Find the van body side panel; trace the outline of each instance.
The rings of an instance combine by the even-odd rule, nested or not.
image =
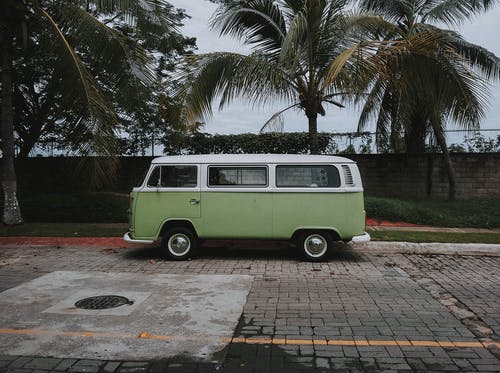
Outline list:
[[[353,236],[363,234],[365,229],[365,216],[363,194],[359,192],[355,193],[344,192],[336,193],[304,193],[274,192],[273,217],[274,237],[278,239],[289,239],[297,229],[304,228],[330,228],[338,232],[342,240],[350,240]]]
[[[273,220],[272,216],[273,212],[273,193],[267,192],[244,192],[202,191],[201,203],[202,219],[201,218],[198,235],[202,238],[273,238]]]
[[[178,218],[184,220],[189,220],[195,224],[199,221],[200,215],[200,191],[172,191],[158,191],[138,192],[135,197],[134,226],[133,238],[138,239],[157,239],[162,225],[166,220],[170,220]]]

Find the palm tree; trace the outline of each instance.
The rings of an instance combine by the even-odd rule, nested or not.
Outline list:
[[[3,0],[0,4],[0,46],[2,53],[2,102],[1,106],[2,118],[1,128],[3,165],[2,170],[2,185],[4,193],[4,205],[3,220],[4,224],[21,224],[22,219],[16,194],[17,188],[14,160],[14,140],[12,100],[13,81],[14,77],[13,54],[23,48],[42,48],[50,43],[52,47],[44,52],[53,54],[52,67],[57,74],[53,79],[59,79],[58,92],[63,106],[70,107],[77,113],[77,118],[71,125],[71,130],[80,155],[103,155],[107,158],[93,159],[92,169],[95,180],[102,180],[113,174],[117,164],[115,155],[117,148],[115,129],[118,122],[118,116],[109,99],[101,92],[102,76],[93,76],[86,67],[85,60],[89,55],[103,63],[103,70],[109,78],[106,83],[122,89],[130,83],[130,76],[143,81],[154,80],[154,73],[149,64],[149,59],[142,49],[123,34],[108,26],[91,13],[96,10],[100,10],[102,14],[126,17],[130,22],[134,22],[134,14],[145,6],[153,17],[157,17],[167,26],[171,21],[161,13],[161,8],[169,6],[165,0],[131,0],[127,1],[99,0]],[[22,62],[29,65],[29,59]]]
[[[407,153],[420,153],[424,151],[425,139],[428,134],[432,135],[445,156],[449,181],[449,200],[455,199],[456,189],[455,177],[444,134],[445,125],[450,122],[468,130],[477,129],[483,116],[488,96],[488,79],[500,77],[500,61],[494,54],[479,46],[467,42],[456,32],[440,29],[430,23],[435,23],[452,25],[457,24],[477,13],[487,10],[496,1],[448,1],[400,0],[392,1],[370,0],[359,0],[359,4],[362,9],[382,16],[394,25],[393,31],[381,35],[386,40],[399,41],[416,35],[431,36],[425,48],[418,51],[410,49],[410,53],[387,60],[388,74],[380,75],[369,83],[369,93],[366,99],[359,122],[358,130],[363,130],[372,119],[376,120],[378,146],[388,146],[397,152],[402,151],[401,144],[403,135]]]
[[[288,107],[273,115],[266,125],[280,119],[281,114],[287,110],[295,108],[303,111],[307,117],[311,153],[318,153],[317,120],[318,115],[325,115],[325,105],[343,106],[341,100],[353,93],[356,85],[356,61],[374,65],[375,61],[370,59],[382,41],[367,42],[370,32],[387,24],[379,17],[348,14],[347,7],[349,2],[345,0],[250,0],[246,1],[227,1],[220,5],[212,19],[212,26],[220,30],[221,35],[231,35],[241,40],[252,48],[252,53],[248,55],[222,52],[206,54],[188,62],[193,65],[193,72],[188,78],[186,104],[188,113],[193,119],[199,116],[211,116],[213,102],[220,97],[219,108],[222,108],[238,96],[246,98],[253,104],[263,104],[274,101],[278,97],[288,102]]]

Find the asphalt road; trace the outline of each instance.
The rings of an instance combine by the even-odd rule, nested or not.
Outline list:
[[[486,256],[387,254],[342,250],[326,263],[305,263],[288,246],[254,243],[246,247],[207,247],[198,258],[184,262],[165,261],[157,248],[3,247],[0,254],[0,371],[27,373],[34,372],[222,372],[396,371],[400,372],[423,371],[500,371],[500,256]],[[89,289],[103,293],[113,290],[139,300],[132,311],[115,314],[74,313],[64,302],[72,297],[92,295]],[[139,352],[144,346],[160,351],[150,356]],[[51,312],[59,304],[63,311]],[[120,351],[126,355],[113,355],[112,351]]]

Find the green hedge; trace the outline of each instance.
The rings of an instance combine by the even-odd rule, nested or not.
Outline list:
[[[309,152],[309,134],[304,132],[286,133],[277,133],[255,134],[250,133],[234,135],[214,135],[198,132],[189,135],[179,134],[162,143],[165,147],[165,154],[200,154],[215,153],[238,154],[272,153],[283,154],[305,154]],[[361,140],[361,145],[357,151],[361,153],[368,153],[370,148],[371,140],[370,135],[366,133],[346,134],[335,134],[322,132],[318,134],[319,151],[324,154],[343,153],[355,153],[356,151],[352,145],[349,146],[345,149],[339,149],[337,143],[339,137],[348,136],[352,140],[359,137]]]

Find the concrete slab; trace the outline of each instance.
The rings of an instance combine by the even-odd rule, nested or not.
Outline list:
[[[127,273],[114,273],[58,271],[43,276],[0,293],[0,355],[32,355],[71,358],[87,358],[109,360],[161,359],[184,355],[201,360],[220,361],[216,353],[224,349],[236,326],[252,284],[253,277],[245,275],[150,275]],[[92,312],[88,310],[73,310],[76,300],[90,296],[110,294],[124,296],[134,301],[133,305],[123,305],[117,308]]]

